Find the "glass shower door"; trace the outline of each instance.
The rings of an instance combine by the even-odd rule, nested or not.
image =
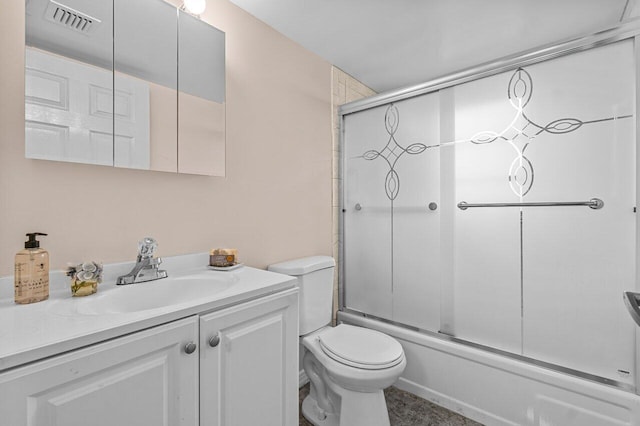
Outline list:
[[[623,291],[636,289],[636,70],[634,41],[629,39],[563,56],[344,116],[344,259],[345,307],[404,325],[448,335],[473,344],[546,363],[552,367],[635,387],[636,329],[622,301]]]
[[[634,288],[636,255],[635,245],[636,225],[635,209],[636,173],[635,121],[630,115],[635,115],[635,85],[633,43],[628,41],[563,58],[531,69],[535,74],[540,100],[553,99],[553,103],[548,102],[532,103],[531,113],[546,123],[556,117],[576,117],[584,121],[594,121],[573,132],[548,137],[531,147],[529,158],[536,167],[536,180],[529,196],[544,200],[560,200],[602,198],[605,207],[598,210],[574,207],[527,210],[523,230],[524,265],[523,270],[525,308],[524,312],[523,353],[530,357],[634,385],[635,325],[628,315],[621,300],[623,291]],[[564,92],[561,98],[553,97],[559,87]]]
[[[454,302],[454,336],[466,340],[590,374],[634,385],[634,324],[629,319],[621,300],[623,289],[634,288],[635,276],[635,97],[633,42],[624,41],[454,87],[456,201],[485,205],[493,203],[543,203],[602,200],[605,206],[600,209],[578,206],[481,207],[456,210],[454,217],[455,277],[452,289]]]
[[[422,96],[347,116],[344,121],[345,145],[344,233],[345,257],[346,304],[352,309],[416,327],[437,331],[439,326],[440,300],[439,179],[439,150],[432,145],[437,145],[439,136],[438,93]]]
[[[350,282],[345,295],[346,303],[350,308],[384,318],[392,318],[392,298],[391,283],[392,279],[391,222],[391,206],[384,190],[384,177],[388,171],[387,163],[383,161],[367,161],[364,156],[374,142],[385,147],[388,137],[385,131],[385,121],[386,107],[380,107],[344,118],[344,130],[349,142],[344,148],[344,201],[343,205],[345,281]]]

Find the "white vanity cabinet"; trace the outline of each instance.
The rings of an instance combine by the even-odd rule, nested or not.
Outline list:
[[[298,424],[298,289],[290,288],[266,295],[232,301],[226,307],[198,310],[183,318],[10,369],[0,374],[0,425],[15,426],[113,426],[117,425],[138,426],[237,426],[254,425],[293,426]]]
[[[246,425],[275,426],[298,426],[298,295],[295,289],[279,294],[265,297],[200,317],[200,424],[204,426],[235,426]]]
[[[62,425],[66,426],[163,425],[198,425],[198,351],[188,354],[185,350],[186,345],[198,342],[198,316],[187,318],[23,366],[0,374],[0,424],[16,426],[45,426]]]

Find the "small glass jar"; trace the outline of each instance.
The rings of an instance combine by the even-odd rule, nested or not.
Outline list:
[[[97,292],[98,286],[102,279],[102,272],[103,268],[101,264],[96,262],[91,261],[76,265],[70,265],[67,270],[67,274],[71,279],[71,291],[73,297],[79,297],[91,295]]]
[[[74,276],[71,280],[71,291],[73,297],[81,297],[90,295],[96,293],[98,288],[98,280],[81,280]]]

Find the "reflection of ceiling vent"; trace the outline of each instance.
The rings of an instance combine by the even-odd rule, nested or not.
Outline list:
[[[95,18],[52,0],[50,0],[45,13],[45,18],[50,21],[64,26],[64,27],[87,34],[92,33],[101,22],[100,20]]]

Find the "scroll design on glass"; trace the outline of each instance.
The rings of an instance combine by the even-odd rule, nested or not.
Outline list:
[[[525,154],[531,142],[539,135],[543,133],[556,134],[564,134],[576,131],[584,125],[632,117],[632,115],[615,116],[585,121],[576,118],[568,117],[556,119],[546,124],[539,124],[527,116],[525,108],[533,97],[533,80],[530,74],[523,68],[517,68],[509,80],[507,94],[510,104],[516,111],[514,116],[508,125],[500,132],[488,130],[476,133],[471,138],[451,142],[447,142],[434,146],[444,146],[457,143],[468,142],[476,144],[488,144],[500,140],[509,143],[517,153],[509,167],[508,174],[508,181],[511,189],[515,195],[522,199],[532,188],[534,181],[534,166]]]
[[[382,157],[388,164],[389,168],[385,180],[385,189],[387,197],[392,201],[398,196],[400,189],[400,179],[396,169],[397,162],[405,154],[415,155],[423,153],[427,149],[469,142],[477,145],[488,144],[500,140],[508,143],[514,150],[516,155],[509,167],[507,179],[513,193],[522,201],[523,197],[531,190],[534,182],[534,169],[533,165],[525,153],[532,141],[542,133],[557,134],[564,134],[573,132],[579,129],[584,125],[633,117],[630,115],[615,116],[585,121],[571,117],[555,119],[546,124],[539,124],[527,116],[525,108],[533,97],[533,80],[530,74],[523,68],[518,68],[513,73],[508,83],[507,96],[511,105],[515,110],[515,114],[507,126],[501,131],[486,130],[478,132],[469,138],[430,145],[419,143],[414,143],[405,147],[398,143],[395,136],[399,126],[400,115],[397,107],[392,102],[388,107],[385,114],[385,127],[389,137],[386,146],[381,150],[368,150],[361,156],[366,160],[374,160]]]
[[[392,102],[388,107],[385,113],[385,128],[389,136],[387,143],[381,151],[373,150],[366,151],[362,157],[366,160],[374,160],[378,158],[382,158],[387,162],[389,169],[385,178],[385,189],[387,197],[392,201],[398,196],[400,188],[400,179],[396,169],[396,165],[398,161],[404,154],[415,155],[420,154],[426,150],[427,146],[421,143],[414,143],[406,147],[399,144],[395,138],[395,134],[399,127],[400,114],[397,108]]]

